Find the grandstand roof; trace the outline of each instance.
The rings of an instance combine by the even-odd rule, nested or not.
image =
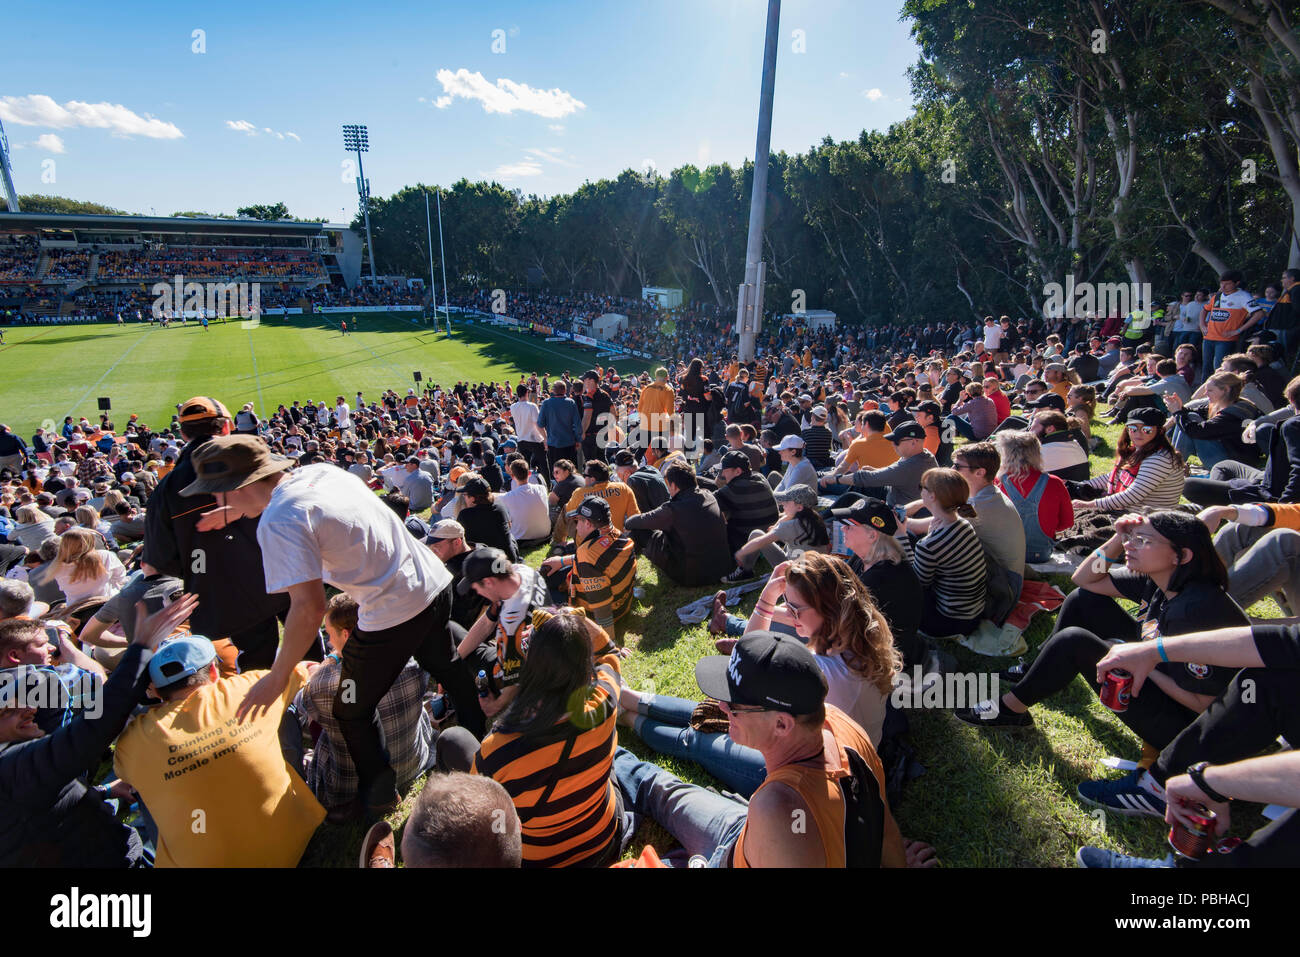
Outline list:
[[[125,215],[0,212],[0,229],[70,229],[125,230],[161,232],[262,233],[288,233],[311,234],[340,227],[327,224],[290,221],[267,221],[248,219],[227,219],[212,217],[161,217]]]

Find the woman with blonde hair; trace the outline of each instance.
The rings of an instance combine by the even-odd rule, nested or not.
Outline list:
[[[1254,466],[1258,461],[1259,453],[1257,447],[1243,442],[1242,433],[1245,423],[1260,416],[1260,410],[1241,396],[1246,384],[1246,379],[1231,372],[1217,372],[1206,379],[1204,386],[1205,397],[1185,406],[1176,394],[1164,395],[1164,402],[1179,430],[1173,438],[1175,447],[1185,456],[1194,451],[1206,469],[1210,469],[1220,462],[1228,459]]]
[[[978,625],[984,611],[987,588],[987,566],[984,551],[974,527],[967,520],[976,513],[968,503],[969,485],[958,470],[936,467],[926,472],[921,478],[921,499],[907,506],[909,531],[925,534],[914,546],[913,565],[925,595],[920,631],[932,637],[969,634]],[[914,518],[922,507],[933,516],[927,520]]]
[[[1027,431],[1004,431],[996,434],[994,438],[1001,458],[1001,466],[996,484],[1016,508],[1025,529],[1027,563],[1047,562],[1052,552],[1055,535],[1073,526],[1074,513],[1068,490],[1060,477],[1043,472],[1041,446],[1037,436]]]
[[[82,527],[72,527],[62,534],[57,558],[53,567],[54,578],[65,597],[67,606],[72,607],[91,597],[110,597],[123,587],[126,577],[125,568],[115,554],[105,549],[97,548],[93,531]]]
[[[14,516],[17,524],[9,531],[9,541],[32,550],[37,549],[46,538],[54,534],[54,521],[35,504],[25,504],[16,509]]]
[[[92,506],[86,505],[81,505],[76,508],[74,515],[77,526],[87,529],[95,536],[97,548],[117,548],[112,536],[110,526],[102,520],[100,512]]]
[[[771,629],[773,624],[791,626],[814,653],[827,683],[826,707],[839,709],[860,726],[875,745],[881,740],[886,702],[903,662],[888,623],[866,588],[842,558],[811,552],[777,567],[766,584],[745,632]],[[737,744],[723,731],[703,733],[691,727],[695,701],[638,692],[625,687],[620,697],[620,722],[632,727],[646,745],[659,752],[696,761],[726,787],[748,798],[767,775],[761,752]]]

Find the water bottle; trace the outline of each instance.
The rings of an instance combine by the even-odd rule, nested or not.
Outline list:
[[[488,677],[484,670],[479,670],[475,679],[475,682],[479,698],[484,699],[488,697],[490,687]]]

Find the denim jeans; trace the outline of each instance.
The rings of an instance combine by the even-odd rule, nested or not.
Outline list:
[[[1181,427],[1175,426],[1170,437],[1175,448],[1186,460],[1190,455],[1195,454],[1205,469],[1209,470],[1219,463],[1231,459],[1232,454],[1224,442],[1218,440],[1200,439],[1192,439]]]
[[[1206,340],[1204,342],[1204,362],[1202,367],[1204,371],[1204,376],[1207,377],[1215,372],[1225,357],[1238,351],[1237,346],[1237,340],[1226,341]]]
[[[641,761],[629,751],[620,747],[615,754],[613,769],[616,783],[622,794],[624,806],[637,818],[648,817],[660,824],[682,845],[685,854],[705,856],[710,867],[726,867],[730,853],[744,825],[747,814],[747,805],[684,781],[652,763]]]
[[[646,711],[635,719],[634,729],[645,744],[657,752],[694,761],[719,780],[725,788],[748,798],[767,776],[761,752],[736,744],[727,734],[698,732],[690,726],[690,718],[696,705],[695,701],[667,696],[653,695],[646,700]]]

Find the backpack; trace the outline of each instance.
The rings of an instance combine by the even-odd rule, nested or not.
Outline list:
[[[847,868],[880,868],[883,842],[885,808],[876,777],[863,758],[854,749],[845,747],[851,773],[839,781],[845,809],[845,863]]]

